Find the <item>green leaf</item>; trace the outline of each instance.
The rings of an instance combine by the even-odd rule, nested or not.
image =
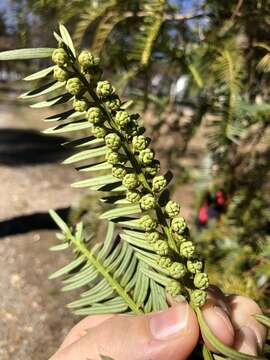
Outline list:
[[[102,146],[104,147],[99,147],[92,149],[83,151],[71,156],[71,157],[68,158],[62,163],[66,164],[70,164],[81,161],[86,160],[100,156],[104,156],[106,154],[107,148],[106,146]]]
[[[69,33],[65,26],[62,24],[61,23],[59,27],[61,36],[64,42],[69,48],[74,56],[75,58],[76,56],[76,52],[74,47],[73,42]]]
[[[43,131],[43,133],[48,134],[58,133],[62,133],[76,131],[87,129],[91,128],[92,124],[87,121],[78,121],[74,122],[71,122],[66,124],[62,124],[55,127],[49,128]]]
[[[31,108],[43,108],[65,103],[71,100],[74,97],[70,94],[66,93],[65,94],[56,96],[50,99],[43,101],[30,105]]]
[[[49,250],[52,251],[61,251],[66,249],[69,248],[69,244],[70,243],[66,242],[65,243],[50,247]]]
[[[75,110],[72,109],[59,113],[49,116],[44,119],[44,121],[57,121],[67,119],[72,115],[74,114]]]
[[[140,240],[142,239],[135,238],[126,234],[120,234],[120,237],[124,240],[137,247],[139,247],[148,250],[152,251],[154,250],[152,245],[145,241],[146,240]]]
[[[265,315],[261,314],[258,314],[254,315],[254,316],[256,320],[270,329],[270,318]]]
[[[19,96],[19,98],[26,99],[34,98],[43,95],[53,92],[65,86],[65,82],[61,82],[53,81],[38,88],[25,93]]]
[[[247,360],[252,359],[263,360],[267,360],[266,358],[259,356],[254,356],[241,353],[223,344],[212,332],[209,328],[206,322],[200,309],[199,308],[195,308],[195,312],[196,312],[200,327],[205,337],[213,347],[217,349],[220,353],[234,360]]]
[[[166,286],[171,280],[168,278],[154,271],[150,270],[146,268],[142,269],[142,270],[146,276],[147,276],[156,282],[164,286]]]
[[[79,181],[72,184],[71,185],[72,187],[77,188],[83,188],[88,187],[90,188],[95,186],[99,186],[106,185],[106,184],[118,182],[119,180],[114,177],[111,175],[105,175],[103,176],[99,176],[89,179]]]
[[[75,269],[85,261],[85,258],[82,254],[81,256],[74,260],[72,262],[58,270],[49,276],[49,279],[54,279],[63,275],[65,275],[69,273],[71,271]]]
[[[54,50],[54,48],[28,48],[24,49],[19,49],[0,52],[0,60],[6,61],[7,60],[20,60],[33,59],[46,58],[51,57]]]
[[[136,214],[141,212],[141,209],[139,205],[132,205],[130,206],[125,206],[107,211],[100,216],[100,219],[105,219],[112,220],[112,219],[131,215]]]
[[[114,359],[108,356],[100,355],[101,359],[102,360],[114,360]]]
[[[106,162],[102,162],[95,164],[89,165],[77,168],[77,170],[81,171],[82,172],[92,172],[104,170],[108,170],[111,169],[112,165],[105,161]]]
[[[43,78],[45,77],[52,72],[55,66],[54,65],[47,68],[32,74],[28,76],[23,79],[25,81],[31,81]]]
[[[52,218],[58,226],[63,232],[64,233],[68,235],[72,235],[71,234],[69,227],[67,225],[54,210],[50,209],[52,210],[49,210],[49,213]]]

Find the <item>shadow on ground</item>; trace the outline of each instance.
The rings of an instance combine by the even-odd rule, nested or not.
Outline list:
[[[70,150],[60,145],[64,143],[68,140],[63,137],[47,135],[42,134],[38,131],[25,129],[18,129],[0,128],[0,164],[10,166],[32,165],[49,163],[61,161],[70,153]]]
[[[58,229],[58,227],[47,212],[38,213],[27,215],[23,215],[6,220],[0,222],[0,238],[3,237],[20,234],[26,233],[32,231],[45,229],[47,230],[54,229]],[[57,214],[65,221],[67,221],[68,216],[70,208],[69,207],[63,208],[56,209]]]

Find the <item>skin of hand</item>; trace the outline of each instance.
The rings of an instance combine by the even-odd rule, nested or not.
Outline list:
[[[185,360],[191,354],[199,339],[199,326],[194,312],[187,302],[181,301],[165,311],[136,316],[128,315],[104,315],[87,317],[76,325],[69,333],[58,350],[49,360],[100,360],[100,355],[109,356],[116,360]],[[253,314],[263,313],[258,305],[249,298],[241,296],[225,296],[218,288],[211,286],[208,293],[208,299],[202,310],[209,327],[220,341],[237,350],[252,355],[257,355],[261,352],[267,333],[266,328],[254,319]],[[215,351],[210,344],[205,341],[210,350]]]

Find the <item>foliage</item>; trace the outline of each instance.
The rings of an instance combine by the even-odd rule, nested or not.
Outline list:
[[[224,355],[234,359],[265,359],[239,353],[223,345],[211,332],[204,321],[200,308],[205,303],[208,280],[203,263],[190,236],[189,230],[183,217],[179,216],[180,205],[171,200],[167,187],[172,178],[171,172],[159,176],[160,167],[153,150],[149,146],[151,140],[143,135],[145,130],[140,123],[139,115],[128,111],[129,102],[123,102],[118,96],[114,87],[106,80],[101,80],[102,71],[99,65],[99,59],[87,51],[82,51],[78,56],[68,31],[64,26],[60,24],[60,35],[55,32],[55,37],[58,42],[58,49],[17,50],[0,53],[0,60],[27,59],[32,56],[36,57],[51,56],[55,65],[28,76],[25,80],[45,79],[44,83],[22,95],[23,99],[34,99],[41,96],[51,97],[44,101],[35,103],[35,107],[52,106],[60,102],[69,105],[73,100],[73,108],[49,117],[46,121],[55,121],[60,124],[48,129],[47,133],[71,132],[88,129],[93,134],[72,140],[68,145],[79,151],[65,160],[66,164],[80,164],[78,170],[91,173],[92,177],[73,183],[74,187],[87,188],[105,193],[101,201],[109,206],[99,219],[108,223],[105,239],[101,242],[95,242],[95,235],[85,231],[83,224],[79,223],[74,227],[68,227],[53,210],[51,215],[62,231],[58,236],[60,244],[53,247],[51,251],[61,251],[71,248],[74,253],[74,258],[69,264],[52,274],[51,278],[63,276],[64,291],[80,288],[84,289],[79,299],[68,305],[80,315],[130,311],[137,314],[165,309],[175,296],[184,296],[189,301],[196,311],[201,328],[208,340]],[[222,52],[217,62],[221,64],[230,97],[238,87],[232,79],[231,73],[226,71],[228,56]],[[205,359],[213,356],[204,349],[202,353]],[[258,321],[268,323],[267,317],[259,316]],[[227,103],[231,110],[232,99]],[[54,81],[49,80],[53,72]]]

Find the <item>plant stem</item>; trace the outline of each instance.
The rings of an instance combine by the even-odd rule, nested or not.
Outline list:
[[[72,235],[68,237],[70,238],[70,240],[80,251],[96,269],[106,280],[112,288],[113,289],[123,298],[133,312],[137,314],[142,314],[143,312],[139,307],[133,300],[129,295],[121,286],[110,274],[103,266],[93,254],[80,240],[76,240]]]
[[[85,77],[76,67],[77,66],[72,65],[73,69],[86,87],[89,94],[92,98],[97,104],[107,118],[108,121],[113,130],[117,133],[122,140],[122,147],[143,185],[152,195],[156,196],[154,192],[152,191],[151,186],[148,181],[134,154],[132,152],[129,145],[125,144],[125,140],[122,135],[117,128],[113,118],[96,94],[95,91]],[[175,242],[172,236],[165,217],[161,206],[157,203],[156,210],[156,214],[159,221],[161,225],[164,235],[167,237],[169,246],[171,247],[171,249],[178,253],[178,250]]]

